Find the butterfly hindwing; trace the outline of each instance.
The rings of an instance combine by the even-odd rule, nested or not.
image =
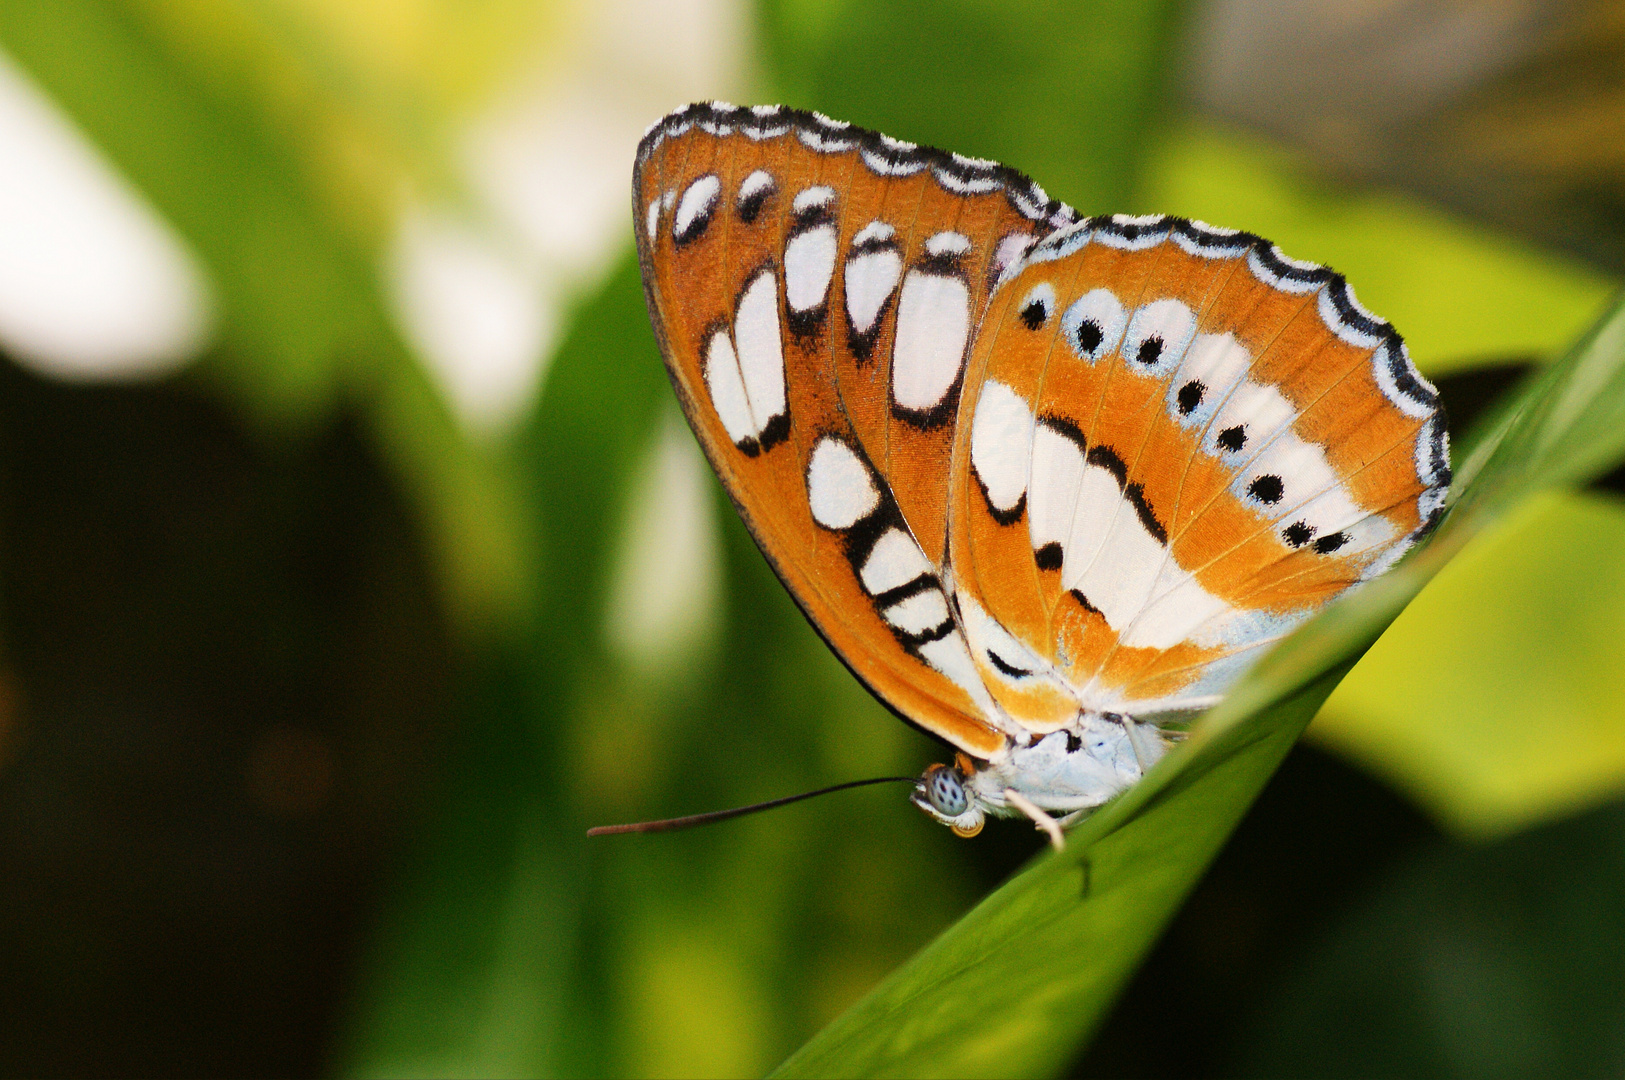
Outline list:
[[[1291,262],[1262,240],[1173,218],[1093,220],[1047,238],[994,295],[973,358],[955,455],[953,562],[959,590],[980,596],[991,615],[1092,707],[1130,712],[1205,704],[1258,653],[1337,594],[1387,567],[1435,518],[1449,477],[1443,423],[1430,387],[1414,372],[1393,329],[1362,311],[1342,279],[1321,267]],[[1022,684],[979,648],[975,657],[990,687]],[[1055,721],[1043,710],[1023,723],[1044,731]]]

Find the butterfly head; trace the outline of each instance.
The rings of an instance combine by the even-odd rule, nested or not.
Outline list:
[[[985,824],[985,811],[970,783],[976,771],[971,760],[961,752],[953,765],[938,763],[928,767],[917,782],[910,800],[931,817],[951,828],[956,835],[968,838],[977,835]]]

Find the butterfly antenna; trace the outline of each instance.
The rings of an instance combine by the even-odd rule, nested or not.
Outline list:
[[[881,777],[847,782],[812,791],[735,808],[655,821],[594,827],[588,830],[587,836],[595,836],[672,831],[712,823],[763,811],[815,797],[853,788],[891,782],[917,783],[916,777]]]

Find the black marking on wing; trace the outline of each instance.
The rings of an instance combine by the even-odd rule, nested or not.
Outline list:
[[[1121,458],[1107,446],[1098,445],[1089,448],[1086,457],[1086,462],[1108,470],[1116,480],[1123,496],[1134,508],[1144,528],[1160,544],[1167,545],[1167,528],[1160,522],[1145,495],[1143,485],[1138,482],[1127,482],[1127,467]]]
[[[1339,531],[1320,538],[1315,541],[1314,548],[1318,554],[1331,554],[1343,547],[1349,539],[1346,533]]]
[[[1281,500],[1284,493],[1284,485],[1281,477],[1273,474],[1265,474],[1255,478],[1247,489],[1251,496],[1266,505],[1273,505]]]
[[[753,225],[768,202],[777,192],[777,183],[759,188],[737,202],[737,208],[738,217],[745,225]]]
[[[1030,677],[1035,673],[1030,670],[1023,669],[1009,663],[989,648],[986,655],[994,667],[1008,678],[1017,679]]]
[[[1199,380],[1191,380],[1183,385],[1180,389],[1177,396],[1178,409],[1181,415],[1188,415],[1201,405],[1206,392],[1206,386]]]

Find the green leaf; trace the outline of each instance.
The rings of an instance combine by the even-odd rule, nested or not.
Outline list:
[[[1466,465],[1452,511],[1432,543],[1391,573],[1336,604],[1266,657],[1141,784],[1073,831],[1066,852],[1042,856],[783,1064],[776,1076],[977,1076],[1050,1075],[1059,1070],[1104,1015],[1117,991],[1338,680],[1448,560],[1473,537],[1539,490],[1585,480],[1625,452],[1625,304],[1620,304],[1496,424],[1466,440]]]
[[[1412,604],[1332,695],[1307,737],[1352,759],[1407,794],[1458,837],[1486,841],[1596,804],[1625,790],[1625,690],[1617,672],[1618,643],[1625,638],[1625,507],[1615,495],[1550,491],[1537,497],[1468,546]]]

